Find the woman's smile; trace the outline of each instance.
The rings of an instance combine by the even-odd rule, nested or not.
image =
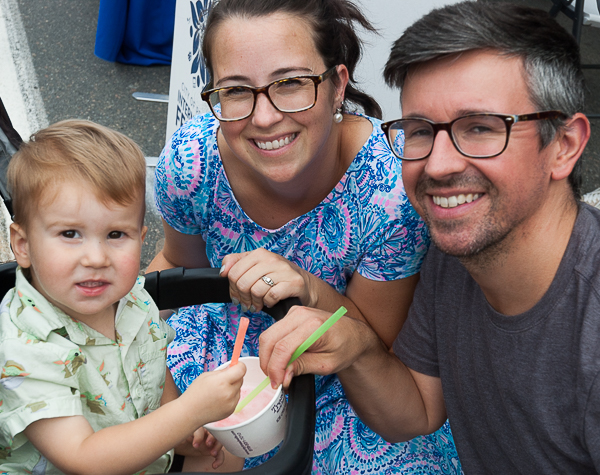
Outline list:
[[[271,141],[264,140],[254,139],[254,142],[257,147],[263,150],[271,150],[278,149],[287,145],[294,141],[297,135],[296,133],[292,133],[294,134],[287,135],[282,138],[278,139],[270,140]]]

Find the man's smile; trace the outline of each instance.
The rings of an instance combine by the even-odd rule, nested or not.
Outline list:
[[[433,203],[444,208],[453,208],[457,206],[477,200],[480,196],[479,192],[474,194],[469,193],[467,194],[460,194],[452,196],[444,197],[440,196],[432,195]]]

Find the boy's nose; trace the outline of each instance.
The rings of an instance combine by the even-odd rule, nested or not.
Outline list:
[[[90,242],[85,246],[85,250],[82,259],[82,263],[84,266],[95,267],[104,267],[108,266],[110,262],[108,254],[103,243],[101,242]]]

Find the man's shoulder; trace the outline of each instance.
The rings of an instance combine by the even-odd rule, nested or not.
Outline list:
[[[579,211],[575,227],[573,232],[588,232],[595,233],[600,232],[600,209],[583,202],[579,203]],[[600,246],[600,240],[598,242]]]
[[[565,255],[565,259],[573,259],[578,272],[585,274],[591,277],[595,276],[600,278],[600,210],[585,203],[581,203],[578,216],[572,233],[569,248]]]

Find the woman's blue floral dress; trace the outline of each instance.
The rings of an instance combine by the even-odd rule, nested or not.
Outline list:
[[[206,244],[206,251],[212,267],[219,268],[224,256],[261,247],[281,255],[329,283],[342,294],[355,271],[371,280],[386,281],[407,277],[418,272],[429,243],[429,236],[426,227],[407,199],[401,178],[401,163],[391,152],[380,127],[380,121],[370,118],[373,132],[335,188],[316,208],[275,230],[263,228],[252,221],[238,205],[223,168],[217,145],[216,134],[220,123],[209,114],[193,118],[175,133],[161,155],[156,171],[156,203],[167,224],[183,234],[201,234]],[[317,417],[313,474],[370,473],[432,473],[453,474],[462,472],[451,433],[447,424],[434,434],[398,444],[387,443],[363,424],[354,413],[336,376],[316,378],[317,400]],[[168,321],[178,334],[168,350],[168,363],[178,387],[183,391],[202,372],[213,369],[230,359],[241,310],[234,304],[210,304],[184,309]],[[258,336],[274,322],[264,313],[248,314],[251,320],[242,355],[258,355]],[[258,465],[271,457],[273,453],[246,460],[245,468]]]

